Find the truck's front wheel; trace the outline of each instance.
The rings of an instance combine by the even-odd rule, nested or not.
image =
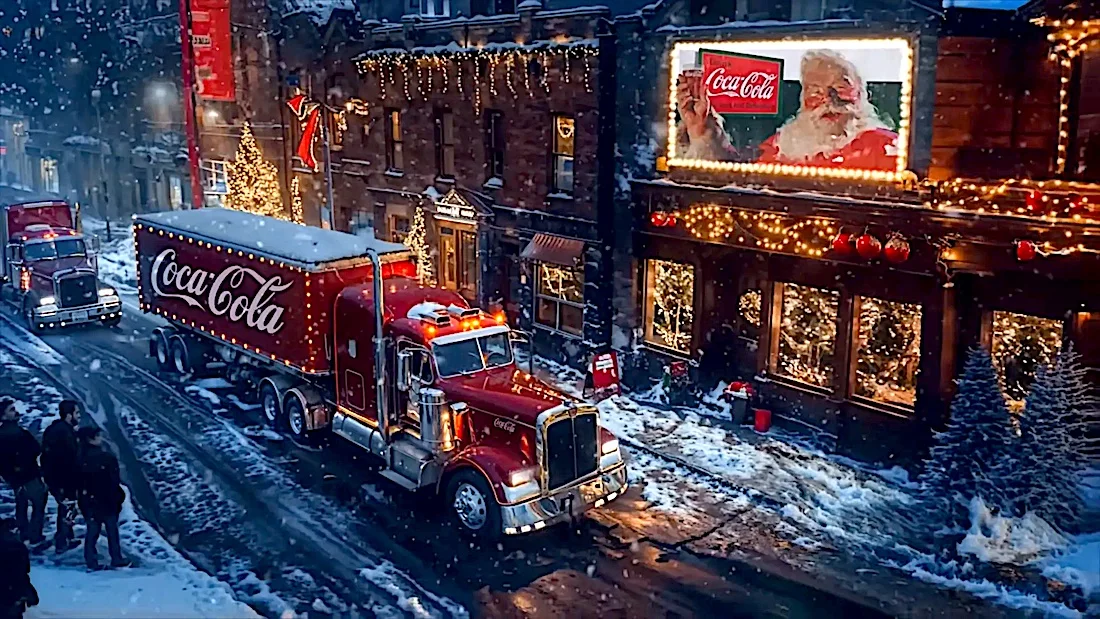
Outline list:
[[[475,471],[467,469],[458,472],[451,478],[446,495],[450,514],[455,525],[463,534],[487,541],[496,540],[501,535],[501,519],[500,508],[486,479]]]
[[[24,303],[23,312],[27,327],[30,332],[34,334],[38,334],[42,332],[42,329],[34,313],[34,305],[26,301]]]

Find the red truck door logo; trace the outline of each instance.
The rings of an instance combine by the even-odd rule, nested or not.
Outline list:
[[[274,296],[290,288],[294,282],[285,281],[278,275],[268,278],[245,266],[231,265],[216,274],[207,271],[176,263],[176,249],[164,249],[153,261],[150,276],[151,286],[155,294],[162,297],[178,299],[193,307],[202,309],[215,316],[227,315],[231,322],[243,321],[251,328],[271,334],[278,333],[284,326],[282,319],[286,307],[271,303]],[[251,297],[245,294],[234,294],[245,282],[249,277],[260,287]]]

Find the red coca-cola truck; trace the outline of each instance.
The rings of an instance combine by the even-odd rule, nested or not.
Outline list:
[[[165,318],[171,325],[156,329],[149,350],[163,369],[186,374],[220,368],[231,381],[254,384],[267,420],[299,441],[325,429],[384,459],[383,476],[409,490],[427,489],[441,496],[459,530],[482,537],[530,532],[573,517],[621,496],[628,482],[617,439],[601,425],[596,408],[558,391],[521,370],[514,360],[513,343],[517,338],[502,314],[492,315],[468,305],[458,293],[419,285],[409,250],[402,245],[220,208],[139,215],[134,224],[141,308]]]
[[[99,282],[97,258],[98,238],[81,234],[76,223],[75,209],[63,200],[23,198],[0,203],[0,236],[5,244],[0,277],[0,295],[18,308],[30,330],[36,333],[49,328],[96,322],[112,327],[120,322],[122,314],[121,300],[114,288]]]

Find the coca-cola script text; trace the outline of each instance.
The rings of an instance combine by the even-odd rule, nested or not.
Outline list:
[[[286,307],[272,303],[275,296],[291,287],[293,282],[284,280],[278,275],[267,277],[246,266],[231,265],[216,273],[177,263],[175,249],[165,249],[158,254],[153,262],[150,275],[150,285],[157,296],[184,301],[189,306],[202,309],[215,316],[227,316],[231,322],[243,322],[251,328],[274,335],[284,327],[283,316]],[[242,292],[247,282],[254,282],[247,288],[257,288],[251,295]]]
[[[720,114],[746,114],[773,115],[779,113],[779,91],[783,65],[781,60],[702,50],[701,55],[703,71],[703,82],[707,96],[714,110]]]

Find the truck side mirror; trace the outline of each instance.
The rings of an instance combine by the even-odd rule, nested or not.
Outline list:
[[[532,334],[524,331],[514,330],[509,331],[509,339],[514,344],[527,344],[528,360],[528,374],[533,374],[533,362],[534,358],[533,339]]]
[[[406,391],[410,388],[411,378],[411,370],[413,355],[413,350],[404,350],[397,353],[397,369],[396,385],[398,390]]]
[[[101,246],[100,240],[98,236],[94,235],[87,237],[87,248],[89,254],[97,254],[100,252]]]

